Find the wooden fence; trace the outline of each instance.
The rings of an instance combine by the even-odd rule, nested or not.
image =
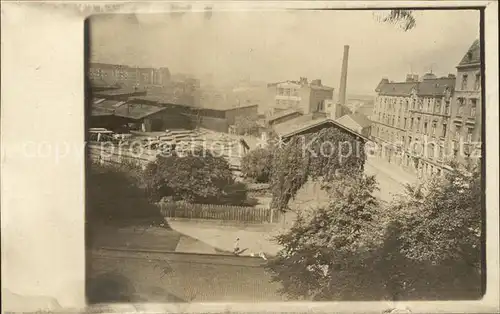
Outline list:
[[[231,221],[245,223],[277,223],[280,218],[280,212],[266,207],[247,207],[226,205],[204,204],[176,203],[159,203],[160,209],[163,216],[173,218],[179,218],[202,219],[212,220]]]

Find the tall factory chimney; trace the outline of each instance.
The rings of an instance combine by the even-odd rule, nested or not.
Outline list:
[[[345,44],[344,48],[341,75],[339,93],[339,104],[344,105],[345,105],[346,101],[347,76],[348,68],[348,64],[349,46]]]

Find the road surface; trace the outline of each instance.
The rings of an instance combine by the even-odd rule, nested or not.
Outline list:
[[[91,303],[132,302],[247,302],[284,301],[284,297],[278,293],[279,284],[270,282],[271,277],[262,266],[264,261],[258,258],[240,257],[219,255],[174,253],[148,253],[133,251],[129,252],[123,251],[94,250],[88,253],[88,270],[87,295]]]

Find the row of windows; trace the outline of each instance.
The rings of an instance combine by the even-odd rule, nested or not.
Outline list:
[[[398,132],[391,131],[384,128],[375,127],[373,130],[374,136],[393,143],[397,143],[398,142],[406,148],[412,145],[413,141],[418,138],[410,136],[405,137],[405,135],[398,135]],[[464,128],[458,124],[455,128],[453,135],[453,139],[460,142],[472,143],[475,127],[470,127]],[[447,131],[447,127],[444,123],[442,133],[445,137]],[[435,130],[435,125],[433,129]],[[464,139],[464,135],[466,136]]]
[[[461,85],[460,83],[461,90],[469,90],[469,75],[467,74],[463,74],[461,78]],[[475,76],[473,88],[473,90],[480,90],[481,86],[481,77],[480,73],[476,73]]]
[[[281,96],[298,96],[298,90],[294,88],[278,88],[277,93]]]
[[[276,105],[280,107],[295,107],[299,106],[300,102],[301,101],[296,100],[284,99],[276,99]]]
[[[426,98],[412,99],[406,99],[402,101],[402,105],[397,110],[393,103],[385,104],[375,105],[374,112],[376,116],[378,112],[399,112],[400,115],[403,112],[407,112],[409,108],[420,111],[424,112],[433,113],[437,114],[450,115],[450,100],[446,98],[443,102],[440,98],[436,98],[424,97]]]
[[[467,101],[464,97],[459,97],[458,99],[457,97],[458,106],[457,115],[462,116],[467,114],[471,117],[475,117],[478,103],[478,99],[476,98],[469,98]]]

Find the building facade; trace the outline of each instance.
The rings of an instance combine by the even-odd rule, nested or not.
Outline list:
[[[273,113],[285,110],[292,109],[302,112],[304,114],[308,114],[316,112],[325,112],[325,100],[333,100],[333,95],[334,89],[330,87],[322,85],[322,83],[319,79],[308,82],[307,78],[302,77],[299,81],[288,81],[270,84],[267,86],[271,91],[275,90],[273,109]]]
[[[482,84],[481,73],[481,58],[480,43],[477,39],[471,46],[457,67],[457,78],[455,88],[455,99],[456,105],[452,107],[451,130],[451,135],[453,143],[453,154],[455,159],[460,162],[464,162],[467,157],[481,156],[482,128],[482,105],[481,88]]]
[[[382,158],[424,178],[437,174],[443,174],[451,160],[463,162],[473,154],[480,155],[481,129],[481,96],[480,57],[479,41],[476,40],[457,67],[457,75],[453,74],[438,78],[429,72],[420,79],[414,75],[408,75],[405,82],[390,82],[386,79],[382,79],[376,89],[377,94],[371,119],[374,123],[371,134],[372,139],[379,144],[378,154]]]
[[[170,73],[169,69],[165,67],[159,68],[148,68],[132,67],[123,65],[100,63],[90,63],[89,70],[89,77],[90,81],[105,82],[110,85],[120,85],[126,87],[131,87],[166,86],[170,81]]]

